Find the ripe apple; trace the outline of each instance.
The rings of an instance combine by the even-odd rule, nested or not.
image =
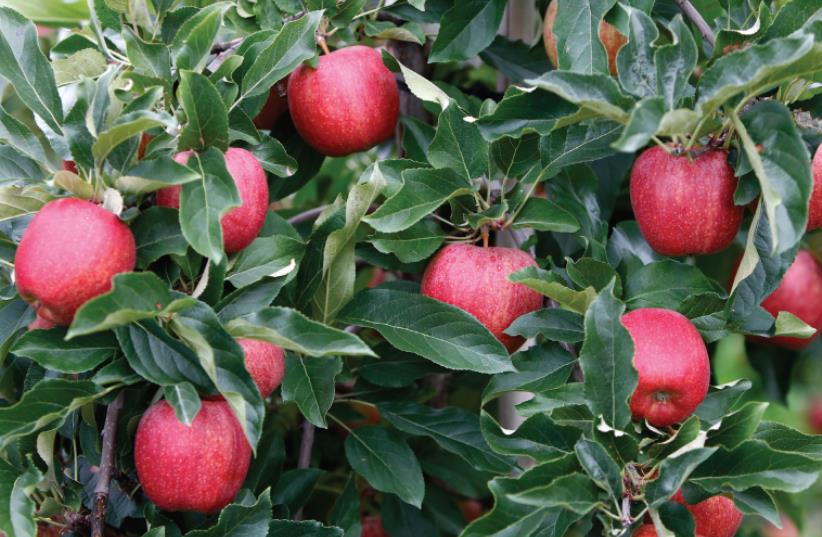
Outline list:
[[[812,401],[808,415],[809,423],[812,430],[815,434],[822,434],[822,397],[818,397]]]
[[[226,166],[238,189],[242,205],[227,212],[221,220],[225,251],[229,253],[240,251],[251,243],[259,233],[265,221],[269,194],[266,175],[258,160],[251,152],[240,148],[229,148],[225,155]],[[156,195],[157,205],[179,209],[181,186],[177,185],[159,190]],[[189,150],[173,156],[178,163],[186,164],[193,153]]]
[[[278,82],[271,88],[267,99],[261,110],[253,120],[254,125],[259,129],[264,130],[271,130],[277,121],[288,109],[288,99],[284,93],[287,86],[287,79]]]
[[[49,202],[40,209],[28,226],[17,249],[15,260],[16,283],[20,296],[34,307],[39,317],[58,325],[69,326],[77,309],[89,300],[111,290],[113,275],[133,270],[136,259],[135,240],[129,228],[114,214],[91,202],[74,198],[64,198]]]
[[[381,518],[378,516],[370,516],[361,518],[361,537],[389,537],[382,524]]]
[[[661,254],[675,256],[716,253],[731,244],[740,228],[745,208],[734,205],[734,193],[737,183],[733,170],[727,163],[727,152],[719,150],[709,150],[695,157],[670,155],[663,147],[655,146],[644,151],[635,162],[631,173],[630,186],[631,205],[642,234],[652,248]]]
[[[809,205],[809,213],[807,229],[810,230],[822,228],[822,144],[816,150],[812,163],[812,171],[813,183],[812,192]]]
[[[714,496],[696,504],[689,505],[680,491],[673,497],[673,501],[683,505],[689,510],[693,517],[696,525],[695,529],[697,534],[713,537],[733,537],[741,524],[744,514],[736,508],[732,499],[721,495]]]
[[[264,399],[268,397],[281,383],[284,373],[285,364],[283,348],[265,341],[252,339],[238,338],[237,341],[245,353],[245,363],[246,367]]]
[[[630,334],[634,344],[633,364],[638,373],[638,385],[630,400],[630,408],[635,419],[645,419],[653,426],[664,427],[677,423],[690,416],[707,395],[710,379],[710,365],[707,349],[698,331],[686,317],[675,311],[656,308],[641,308],[623,315],[621,321]]]
[[[244,482],[251,457],[251,450],[240,425],[224,400],[202,400],[200,411],[189,427],[178,421],[171,406],[164,400],[153,404],[141,418],[135,438],[134,457],[138,478],[147,497],[162,509],[170,511],[192,511],[208,514],[215,513],[231,502]]]
[[[611,24],[603,20],[599,26],[599,38],[605,49],[608,59],[609,70],[613,75],[617,74],[616,56],[619,51],[627,42],[627,38],[621,33]],[[556,38],[553,31],[553,27],[557,16],[558,4],[558,0],[552,0],[547,9],[544,20],[544,26],[543,33],[545,50],[551,63],[555,69],[559,64]]]
[[[79,173],[78,172],[78,169],[74,160],[63,160],[62,163],[62,170],[71,172],[75,174]]]
[[[782,527],[781,529],[766,521],[763,525],[762,530],[764,537],[799,537],[799,531],[797,527],[790,518],[783,515],[781,517]]]
[[[657,533],[655,528],[653,524],[648,523],[641,526],[633,533],[633,537],[657,537]]]
[[[529,254],[515,248],[493,247],[486,248],[465,244],[455,243],[443,247],[429,263],[422,278],[421,289],[422,294],[460,308],[477,318],[512,353],[524,343],[523,337],[513,337],[503,333],[515,319],[542,306],[543,298],[541,294],[522,285],[508,281],[508,275],[522,268],[537,265]]]
[[[320,152],[328,156],[342,156],[368,149],[393,135],[399,117],[399,93],[394,76],[383,64],[379,51],[360,45],[340,49],[320,57],[317,69],[301,64],[288,79],[288,103],[291,116],[297,130],[306,142]]]
[[[27,326],[28,331],[37,330],[47,330],[55,327],[56,325],[52,322],[44,318],[37,314],[34,320],[30,323]]]
[[[780,311],[787,311],[801,319],[809,325],[817,329],[817,333],[806,339],[782,336],[767,338],[751,337],[755,341],[771,344],[794,350],[799,350],[806,347],[819,336],[819,332],[822,328],[822,268],[810,252],[800,249],[794,262],[786,273],[782,281],[775,291],[762,302],[762,307],[776,317]]]
[[[458,505],[460,510],[461,511],[466,522],[470,523],[480,517],[485,513],[485,509],[481,502],[471,499],[460,501]]]

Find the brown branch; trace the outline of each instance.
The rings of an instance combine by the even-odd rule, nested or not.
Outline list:
[[[310,221],[318,217],[326,208],[326,206],[321,206],[306,211],[293,216],[286,221],[291,225],[295,225]]]
[[[120,391],[113,401],[108,406],[102,435],[103,439],[102,451],[97,483],[94,492],[93,513],[91,521],[92,537],[103,537],[105,525],[106,507],[114,459],[118,417],[123,405],[124,392]]]
[[[304,420],[303,425],[303,429],[298,460],[298,468],[303,469],[309,468],[316,430],[314,425],[307,420]],[[297,513],[295,517],[296,520],[302,520],[303,516],[302,507]]]
[[[709,42],[711,46],[715,46],[716,39],[715,35],[709,24],[689,0],[675,0],[682,11],[697,27],[705,40]]]

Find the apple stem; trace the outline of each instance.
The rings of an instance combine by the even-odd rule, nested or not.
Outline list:
[[[488,248],[489,244],[489,232],[487,226],[483,226],[481,231],[481,235],[483,244],[483,248]]]
[[[675,0],[684,14],[696,25],[705,40],[713,47],[715,44],[716,38],[714,33],[710,26],[704,18],[689,0]]]
[[[317,41],[320,47],[323,51],[323,53],[327,55],[331,53],[326,41],[325,37],[321,35],[317,36]]]
[[[114,453],[117,429],[117,421],[123,405],[124,391],[120,391],[113,401],[108,406],[102,434],[103,438],[102,451],[97,483],[94,492],[93,515],[91,519],[92,537],[103,537],[105,525],[106,511],[106,505],[109,489],[114,457]]]

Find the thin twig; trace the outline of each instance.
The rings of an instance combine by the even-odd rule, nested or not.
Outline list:
[[[696,25],[705,40],[709,42],[712,47],[715,45],[716,38],[714,33],[710,26],[704,18],[689,0],[675,0],[684,14]]]
[[[315,433],[315,426],[306,419],[303,423],[303,428],[299,454],[298,459],[298,468],[303,469],[309,468],[314,443]],[[295,520],[302,520],[303,516],[303,512],[302,508],[295,515]]]
[[[105,525],[106,507],[114,459],[118,417],[123,405],[124,392],[120,391],[113,401],[108,406],[102,434],[103,438],[102,451],[97,483],[94,492],[93,516],[91,520],[92,532],[92,537],[103,537]]]
[[[297,225],[314,219],[318,217],[326,208],[326,206],[321,206],[306,211],[298,214],[288,219],[287,222],[292,225]]]

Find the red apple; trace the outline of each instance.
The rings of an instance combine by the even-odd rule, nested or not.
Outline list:
[[[254,125],[259,129],[264,130],[271,130],[277,121],[288,109],[288,100],[285,94],[288,79],[277,82],[271,89],[266,102],[253,121]]]
[[[638,385],[630,401],[630,408],[635,419],[648,421],[652,426],[663,427],[677,423],[690,416],[704,399],[708,391],[710,379],[710,365],[707,349],[698,331],[686,317],[675,311],[655,308],[636,309],[622,316],[621,321],[630,334],[634,344],[633,364],[638,373]]]
[[[459,502],[459,508],[462,513],[464,518],[467,523],[470,523],[480,517],[485,513],[485,509],[481,502],[470,499],[468,500],[463,500]]]
[[[78,172],[78,169],[74,160],[63,160],[62,163],[62,170],[71,172],[75,174],[79,173]]]
[[[373,267],[371,277],[366,285],[367,288],[374,288],[380,285],[385,282],[386,276],[386,271],[379,267]]]
[[[673,256],[716,253],[731,244],[740,228],[745,208],[734,206],[734,193],[737,183],[733,170],[728,164],[726,151],[709,150],[695,157],[677,156],[667,153],[663,148],[656,146],[644,151],[635,162],[631,173],[630,186],[631,203],[642,234],[653,249],[662,254]]]
[[[817,333],[806,339],[782,336],[770,338],[750,338],[755,341],[771,344],[794,350],[799,350],[806,347],[819,336],[819,331],[822,327],[822,268],[810,252],[800,249],[794,262],[788,270],[778,288],[762,302],[762,307],[776,317],[780,311],[788,311],[799,318],[809,325],[817,329]]]
[[[239,251],[246,247],[257,237],[265,221],[269,195],[266,174],[256,157],[249,151],[239,148],[229,148],[225,155],[226,168],[234,180],[239,192],[241,204],[224,215],[221,221],[225,251],[231,253]],[[156,196],[158,205],[178,209],[180,205],[181,185],[160,189]],[[173,156],[178,163],[186,164],[192,152],[186,151]]]
[[[619,51],[627,42],[627,38],[621,33],[611,24],[603,20],[599,26],[599,38],[605,49],[608,59],[609,69],[613,76],[617,74],[616,56]],[[556,37],[553,32],[553,27],[557,16],[558,2],[553,0],[549,5],[545,15],[543,33],[545,50],[551,63],[555,68],[559,65]]]
[[[178,421],[171,406],[165,401],[160,401],[151,406],[141,418],[135,438],[134,457],[138,478],[147,497],[162,509],[170,511],[192,511],[208,514],[215,513],[231,502],[244,482],[251,457],[251,450],[240,425],[224,400],[203,400],[201,409],[189,427]]]
[[[70,326],[77,309],[89,300],[111,290],[113,275],[133,270],[136,259],[135,240],[129,228],[114,214],[91,202],[74,198],[64,198],[49,202],[40,209],[27,228],[16,252],[15,269],[17,288],[21,297],[32,305],[40,318],[58,325]]]
[[[808,416],[809,423],[812,430],[815,434],[822,434],[822,397],[818,397],[812,401],[809,411]]]
[[[246,367],[264,399],[268,397],[281,383],[284,373],[285,364],[283,348],[265,341],[252,339],[238,338],[237,341],[243,349],[245,356],[245,363]]]
[[[633,534],[633,537],[657,537],[657,533],[653,524],[644,524],[637,529]]]
[[[303,64],[292,73],[288,82],[288,103],[291,116],[297,130],[307,143],[326,156],[342,156],[368,149],[392,136],[398,121],[399,111],[399,93],[394,76],[383,64],[379,52],[369,47],[361,46],[352,46],[321,56],[316,70]]]
[[[37,314],[35,318],[27,327],[28,331],[37,330],[47,330],[55,327],[56,325],[52,322],[44,318]]]
[[[807,229],[810,230],[822,228],[822,144],[816,150],[812,163],[812,170],[813,184],[809,207],[809,213]]]
[[[696,525],[695,529],[697,534],[713,537],[734,537],[743,519],[743,513],[737,509],[732,499],[721,495],[711,497],[694,505],[688,505],[680,490],[672,499],[685,506],[691,512]]]
[[[793,522],[794,521],[783,515],[781,517],[782,527],[781,529],[768,522],[765,522],[762,528],[763,537],[799,537],[799,530]]]
[[[389,537],[382,524],[381,518],[378,516],[370,516],[361,518],[361,537]]]
[[[516,318],[542,307],[543,299],[541,294],[522,285],[508,281],[508,275],[525,267],[537,265],[529,254],[514,248],[492,247],[487,248],[457,243],[443,247],[433,258],[428,265],[422,278],[421,289],[422,294],[463,309],[475,317],[512,353],[524,343],[523,337],[513,337],[503,333]]]

